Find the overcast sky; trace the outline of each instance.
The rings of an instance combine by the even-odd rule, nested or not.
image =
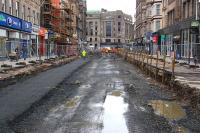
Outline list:
[[[88,10],[100,10],[102,8],[112,11],[115,10],[122,10],[123,12],[128,14],[134,16],[135,12],[135,8],[136,0],[87,0],[87,6]]]

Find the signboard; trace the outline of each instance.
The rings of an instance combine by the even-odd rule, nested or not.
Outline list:
[[[6,14],[2,12],[0,12],[0,26],[1,26],[14,29],[19,30],[21,30],[21,20],[17,18]]]
[[[165,35],[161,35],[161,41],[165,41],[166,37]]]
[[[21,19],[7,14],[0,11],[0,26],[13,29],[22,31],[31,33],[32,31],[32,23],[30,22],[25,21]]]
[[[194,19],[191,23],[191,27],[199,27],[199,21],[195,20]]]
[[[38,32],[39,36],[45,36],[45,35],[47,31],[47,29],[42,27],[40,27],[39,34]]]
[[[30,22],[26,22],[28,21],[21,20],[22,22],[22,26],[21,30],[27,32],[31,33],[32,31],[32,23]]]
[[[158,42],[158,35],[154,35],[153,38],[153,43],[157,44]]]

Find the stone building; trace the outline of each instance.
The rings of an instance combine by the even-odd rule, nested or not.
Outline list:
[[[164,28],[160,30],[159,29],[158,35],[162,36],[161,43],[161,53],[163,50],[165,54],[166,52],[169,57],[173,51],[176,50],[176,54],[178,59],[186,59],[193,58],[196,54],[200,60],[200,55],[199,34],[199,21],[198,23],[199,17],[199,13],[200,13],[198,0],[164,0],[162,1],[163,11],[163,20]],[[167,48],[165,49],[164,45],[165,46],[166,44]],[[197,9],[197,14],[196,12]]]
[[[36,56],[38,54],[37,49],[39,44],[38,35],[39,28],[40,22],[40,0],[1,0],[0,3],[0,56],[4,57],[15,50],[17,46],[21,51],[22,47],[23,47],[27,48],[27,52],[26,55],[30,57],[32,56]]]
[[[146,0],[142,1],[140,0],[136,1],[136,20],[135,25],[136,23],[136,42],[139,44],[144,45],[148,44],[147,45],[152,41],[152,34],[153,34],[162,28],[162,0]]]
[[[199,29],[199,16],[200,12],[199,7],[199,0],[136,0],[136,18],[135,27],[136,27],[135,31],[136,37],[135,41],[138,43],[145,44],[149,43],[157,45],[153,45],[156,49],[160,50],[161,54],[167,54],[167,56],[171,56],[174,50],[178,59],[188,59],[188,62],[190,62],[190,58],[193,58],[195,54],[200,60]]]
[[[86,43],[87,38],[86,37],[86,23],[87,9],[87,5],[86,0],[79,0],[79,4],[80,16],[80,26],[79,26],[81,30],[80,31],[80,36],[79,34],[80,38],[79,36],[80,40],[79,43],[82,45],[85,41]]]
[[[105,47],[109,45],[115,47],[115,46],[127,43],[129,43],[132,37],[131,29],[132,27],[132,17],[129,15],[125,14],[121,11],[120,10],[114,11],[108,11],[104,9],[100,10],[102,11],[96,11],[88,12],[87,19],[87,40],[89,45],[95,49],[100,49],[98,48],[106,46]]]
[[[89,47],[93,48],[97,49],[95,48],[100,48],[101,38],[101,12],[99,11],[88,11],[87,13],[86,26],[87,32],[86,30],[87,40]]]
[[[137,43],[142,43],[143,38],[144,36],[146,24],[145,25],[145,21],[146,17],[145,19],[146,13],[146,0],[136,0],[136,7],[135,22],[135,35],[136,33],[135,38],[136,36],[135,41],[137,41]]]
[[[46,40],[46,36],[43,36],[42,41],[43,39],[43,46],[45,42],[47,46],[48,47],[50,42],[50,48],[47,48],[47,52],[49,51],[51,54],[54,50],[54,54],[61,55],[72,55],[77,54],[79,45],[81,40],[85,40],[84,36],[85,34],[84,27],[85,29],[86,19],[86,1],[82,0],[45,0],[44,4],[43,5],[41,18],[41,26],[42,26],[48,30],[48,40]],[[44,45],[42,48],[41,46],[41,51],[45,50]]]

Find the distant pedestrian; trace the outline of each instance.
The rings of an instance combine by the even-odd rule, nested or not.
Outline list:
[[[19,50],[18,45],[15,49],[16,57],[16,61],[20,60],[19,59]]]
[[[23,59],[26,60],[27,56],[27,51],[28,51],[26,46],[24,45],[23,44],[22,51]]]
[[[196,55],[194,55],[194,59],[195,69],[197,67],[198,59]]]
[[[85,59],[87,55],[87,53],[84,49],[82,52],[83,53],[81,53],[83,58]]]

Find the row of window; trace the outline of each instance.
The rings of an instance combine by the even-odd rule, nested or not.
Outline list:
[[[111,39],[105,39],[105,42],[111,42]],[[120,43],[121,43],[121,39],[118,39],[117,42]],[[93,38],[90,38],[90,42],[93,42]],[[97,42],[98,40],[96,37],[94,41]],[[116,42],[116,39],[114,39],[114,42]]]
[[[146,14],[144,11],[143,15],[144,17],[147,16],[157,15],[161,15],[161,5],[160,4],[156,4],[155,7],[156,8],[151,7],[147,9]],[[152,10],[153,9],[155,10]]]
[[[88,31],[86,31],[86,35],[88,35],[94,36],[93,35],[93,31],[92,28],[89,32],[89,34],[88,33]],[[95,33],[95,36],[99,35],[98,34],[97,30]]]
[[[94,41],[92,40],[94,39],[90,38],[90,42]],[[96,39],[95,37],[95,41],[98,41],[97,37]]]
[[[38,24],[36,23],[39,22],[39,17],[40,17],[38,12],[37,14],[35,10],[30,11],[32,10],[31,9],[30,7],[26,7],[24,4],[21,8],[20,5],[19,1],[13,0],[1,0],[1,5],[2,3],[1,10],[1,11],[6,12],[11,15],[21,18],[24,20],[30,21],[34,23],[34,24]],[[37,19],[38,21],[36,21]],[[21,9],[21,12],[20,11]],[[20,15],[21,14],[21,17]]]
[[[105,39],[105,42],[110,43],[111,41],[111,39]],[[117,42],[120,43],[121,43],[121,39],[118,39]],[[114,42],[116,42],[116,39],[114,39]]]

